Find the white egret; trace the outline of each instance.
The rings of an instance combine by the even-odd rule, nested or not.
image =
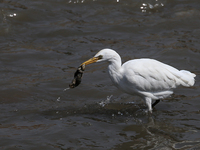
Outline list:
[[[81,64],[86,65],[96,62],[107,61],[109,62],[108,69],[109,75],[114,85],[124,92],[132,95],[136,95],[142,98],[148,107],[148,111],[152,112],[152,107],[154,107],[160,100],[169,96],[173,93],[173,89],[180,85],[187,87],[193,86],[195,82],[194,78],[196,75],[188,71],[184,70],[179,70],[173,67],[153,59],[146,58],[130,60],[126,62],[122,65],[120,55],[112,49],[103,49],[97,53],[94,57]],[[152,104],[152,100],[156,101]]]

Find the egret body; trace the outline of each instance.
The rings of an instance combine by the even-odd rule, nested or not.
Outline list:
[[[153,59],[149,59],[147,58],[130,60],[126,62],[122,65],[121,58],[119,54],[113,50],[109,49],[104,49],[99,51],[95,56],[87,61],[81,64],[86,65],[96,62],[107,61],[109,62],[108,69],[109,75],[114,85],[124,92],[132,95],[136,95],[142,98],[145,102],[148,107],[148,111],[152,112],[152,107],[154,107],[160,100],[169,96],[173,93],[173,89],[180,85],[187,87],[193,86],[195,82],[194,78],[196,75],[188,71],[184,70],[179,70],[173,67]],[[156,100],[154,104],[152,104],[152,100]]]

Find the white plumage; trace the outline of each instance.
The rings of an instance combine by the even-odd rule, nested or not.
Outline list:
[[[187,87],[193,86],[195,82],[194,78],[196,75],[188,71],[184,70],[180,70],[180,71],[173,67],[153,59],[136,59],[125,62],[122,66],[121,59],[118,53],[113,50],[109,49],[103,49],[97,53],[94,57],[83,63],[81,63],[87,65],[96,62],[107,61],[109,62],[108,69],[109,74],[112,81],[116,87],[128,94],[140,96],[144,100],[147,105],[150,112],[152,112],[152,100],[157,100],[156,105],[159,101],[159,100],[167,97],[173,93],[173,89],[180,85]]]

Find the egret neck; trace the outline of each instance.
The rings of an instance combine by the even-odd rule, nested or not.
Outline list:
[[[122,65],[121,61],[121,57],[116,53],[115,57],[110,58],[108,61],[109,61],[108,70],[110,78],[115,85],[116,86],[118,87],[118,84],[122,78],[122,73],[121,75],[122,69],[121,65]]]

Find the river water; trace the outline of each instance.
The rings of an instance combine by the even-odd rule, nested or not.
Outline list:
[[[200,149],[200,90],[199,86],[200,56],[200,0],[79,0],[28,0],[0,0],[0,81],[0,148],[4,150],[78,150],[140,150],[196,150]],[[189,70],[197,75],[195,85],[190,88],[179,87],[172,96],[165,99],[156,106],[151,115],[145,113],[146,106],[138,97],[134,97],[121,92],[113,86],[108,76],[106,63],[100,63],[87,66],[81,83],[78,87],[68,90],[68,86],[77,67],[84,61],[90,58],[103,48],[111,48],[115,50],[121,55],[123,62],[136,58],[153,58],[173,66],[179,69]]]

